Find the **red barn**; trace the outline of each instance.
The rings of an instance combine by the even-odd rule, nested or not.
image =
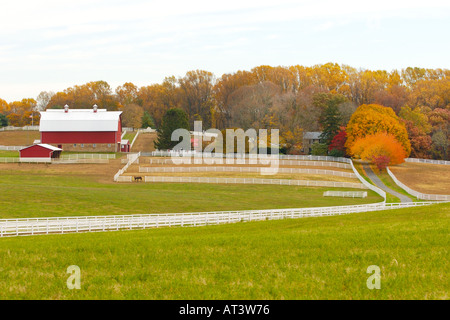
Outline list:
[[[97,109],[96,105],[91,109],[71,109],[66,105],[64,110],[58,109],[49,109],[41,113],[40,125],[41,139],[42,143],[54,145],[67,151],[100,151],[119,152],[122,132],[121,111],[108,111],[105,109]]]
[[[54,146],[46,144],[34,144],[36,145],[29,146],[19,150],[20,156],[20,162],[51,162],[51,158],[59,158],[62,149],[54,147]]]

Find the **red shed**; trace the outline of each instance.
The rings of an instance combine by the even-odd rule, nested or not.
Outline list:
[[[19,150],[20,156],[20,162],[51,162],[51,158],[59,158],[62,149],[46,144],[34,144],[36,145],[29,146]]]

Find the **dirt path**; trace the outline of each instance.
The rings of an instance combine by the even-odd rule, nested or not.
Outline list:
[[[395,196],[395,197],[399,198],[402,203],[407,202],[412,202],[412,199],[391,189],[385,185],[367,164],[363,164],[363,167],[367,175],[372,181],[376,186],[388,193]]]

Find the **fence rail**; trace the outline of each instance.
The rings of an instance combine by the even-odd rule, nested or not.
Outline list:
[[[115,159],[117,155],[113,154],[107,154],[95,153],[91,153],[89,154],[65,154],[61,155],[60,159],[67,160],[90,159]]]
[[[219,158],[209,158],[197,159],[189,157],[181,157],[179,158],[164,159],[142,158],[140,159],[140,163],[145,164],[151,164],[174,165],[187,164],[185,165],[194,164],[216,165],[229,164],[241,164],[245,165],[260,164],[268,164],[267,161],[270,161],[266,158],[254,159],[235,159],[237,160],[229,159],[232,160],[228,162],[227,159]],[[271,161],[278,161],[278,165],[291,166],[313,166],[332,167],[346,169],[352,169],[351,165],[346,163],[335,162],[327,161],[321,161],[307,160],[303,161],[299,160],[291,160],[283,159],[279,160],[273,159]]]
[[[220,158],[243,159],[269,159],[292,160],[322,161],[340,162],[345,163],[350,163],[352,159],[341,157],[322,156],[302,155],[292,155],[276,154],[272,155],[268,154],[250,154],[228,153],[195,152],[195,150],[183,151],[163,151],[157,150],[155,151],[146,153],[142,153],[142,156],[159,157],[192,157],[215,158]]]
[[[383,190],[373,185],[364,179],[359,173],[354,166],[353,162],[350,162],[353,171],[363,185],[375,192],[384,198],[384,201],[386,201],[386,192]]]
[[[159,182],[190,183],[201,183],[224,184],[259,184],[282,185],[302,186],[319,187],[355,188],[366,189],[364,185],[360,183],[343,182],[323,181],[296,180],[282,179],[273,179],[251,178],[227,178],[205,177],[184,177],[162,176],[144,176],[144,182]],[[133,176],[121,176],[118,182],[132,182]]]
[[[420,163],[437,164],[446,165],[450,165],[450,161],[442,160],[423,159],[418,158],[407,158],[406,157],[405,162]]]
[[[39,131],[39,126],[26,126],[22,127],[6,126],[8,127],[4,127],[0,128],[0,131],[22,131],[20,130],[27,131]]]
[[[0,237],[21,236],[51,234],[77,233],[82,232],[111,231],[141,229],[178,226],[184,227],[189,226],[200,226],[252,221],[302,218],[307,217],[317,217],[348,214],[352,213],[385,210],[434,204],[431,202],[389,204],[381,203],[347,206],[283,209],[206,212],[159,214],[127,215],[95,216],[65,217],[9,219],[0,219]]]
[[[140,152],[138,153],[128,154],[127,156],[127,160],[128,160],[125,166],[121,169],[114,175],[113,180],[116,182],[124,182],[124,180],[122,176],[121,175],[127,170],[129,166],[135,162],[139,163]],[[130,180],[131,182],[131,178],[130,176]]]
[[[139,167],[139,172],[144,173],[161,172],[165,173],[186,172],[240,172],[259,173],[264,171],[268,169],[268,167],[234,167],[212,166],[207,166],[203,167]],[[335,171],[331,170],[313,169],[287,168],[275,168],[277,173],[295,173],[306,174],[329,175],[337,176],[341,177],[356,178],[356,176],[353,172]]]
[[[5,151],[18,151],[26,147],[24,146],[5,146],[1,145],[0,148],[0,150]]]
[[[327,191],[322,195],[325,197],[340,197],[359,198],[366,198],[367,196],[367,192],[363,192],[343,191]]]
[[[394,181],[398,186],[410,194],[421,200],[425,200],[446,201],[450,201],[450,195],[425,194],[414,190],[404,184],[400,181],[398,179],[390,170],[391,169],[387,168],[387,171],[389,175]]]

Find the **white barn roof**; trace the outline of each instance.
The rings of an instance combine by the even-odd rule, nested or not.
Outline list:
[[[19,150],[21,151],[28,148],[36,146],[38,146],[54,151],[62,151],[62,149],[58,148],[48,144],[33,144],[35,145],[28,146],[21,149]]]
[[[105,131],[109,132],[118,130],[120,116],[123,111],[108,111],[105,109],[98,109],[96,113],[91,109],[70,109],[66,113],[64,109],[50,109],[44,112],[41,112],[40,125],[39,131],[44,132],[101,132]]]

